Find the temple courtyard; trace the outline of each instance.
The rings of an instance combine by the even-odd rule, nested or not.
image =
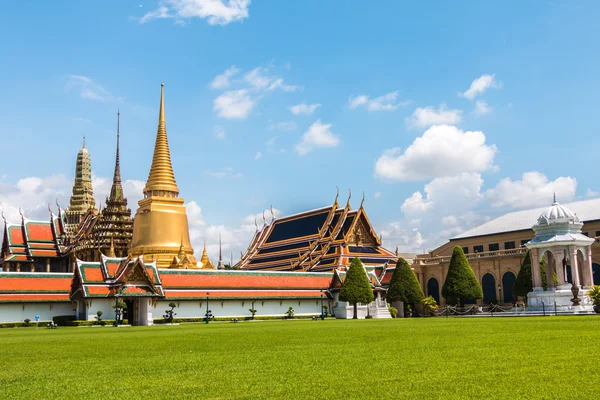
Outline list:
[[[463,318],[424,318],[381,320],[294,320],[231,322],[143,327],[64,327],[54,330],[33,327],[0,329],[0,385],[2,398],[215,398],[221,399],[298,398],[507,399],[543,398],[548,399],[593,398],[600,389],[598,368],[600,319],[596,316],[543,317]]]

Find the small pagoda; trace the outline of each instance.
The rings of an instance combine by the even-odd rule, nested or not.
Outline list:
[[[75,176],[70,203],[66,210],[66,235],[70,240],[76,237],[80,226],[87,214],[91,211],[96,211],[92,185],[92,178],[91,159],[90,154],[86,146],[84,137],[82,147],[77,156]]]

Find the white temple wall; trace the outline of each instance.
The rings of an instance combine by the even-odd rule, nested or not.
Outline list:
[[[41,321],[49,322],[54,316],[75,315],[74,305],[70,302],[61,302],[59,303],[0,303],[0,323],[7,322],[22,322],[26,319],[30,319],[33,324],[34,322],[34,316],[39,315]]]
[[[115,321],[115,310],[113,307],[115,306],[115,302],[114,298],[110,299],[104,298],[95,298],[86,300],[87,315],[80,315],[78,318],[82,320],[95,321],[98,310],[103,312],[102,317],[101,315],[102,320],[109,321]]]
[[[294,309],[294,315],[321,315],[321,304],[320,300],[274,299],[256,300],[253,307],[252,300],[226,300],[216,299],[209,301],[208,307],[214,317],[218,318],[229,317],[245,318],[251,316],[249,309],[253,308],[257,310],[256,316],[284,316],[291,305]],[[156,319],[162,318],[166,310],[171,308],[167,305],[172,302],[178,305],[174,311],[176,313],[175,318],[204,318],[206,311],[206,300],[191,300],[169,301],[164,300],[156,302],[156,306],[151,309],[153,318]],[[326,298],[322,304],[328,305]]]

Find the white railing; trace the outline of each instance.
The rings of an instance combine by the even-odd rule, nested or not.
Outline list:
[[[494,258],[514,256],[523,255],[527,253],[527,248],[523,247],[519,248],[484,252],[472,253],[466,254],[467,260],[472,260]],[[418,266],[435,265],[450,262],[451,256],[444,256],[422,257],[417,256],[413,261],[414,266]]]

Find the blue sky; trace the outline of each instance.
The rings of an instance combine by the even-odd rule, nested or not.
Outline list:
[[[183,197],[190,203],[190,223],[197,252],[205,239],[214,255],[218,232],[223,233],[225,248],[236,256],[247,245],[254,226],[254,216],[271,205],[283,216],[332,203],[338,185],[344,202],[350,187],[356,207],[364,190],[368,214],[388,247],[418,252],[434,248],[456,233],[504,212],[547,204],[555,190],[562,202],[597,196],[596,151],[600,141],[596,119],[600,89],[599,6],[597,2],[435,2],[425,5],[400,2],[290,2],[198,0],[170,0],[143,2],[39,2],[33,7],[14,2],[4,6],[0,20],[0,34],[3,38],[0,110],[0,142],[3,148],[0,175],[0,203],[10,219],[21,205],[30,216],[44,219],[47,202],[57,195],[67,203],[77,154],[84,134],[91,154],[98,200],[105,196],[113,170],[116,112],[121,110],[122,172],[133,212],[149,168],[155,136],[160,83],[165,83],[167,125],[175,174]]]

